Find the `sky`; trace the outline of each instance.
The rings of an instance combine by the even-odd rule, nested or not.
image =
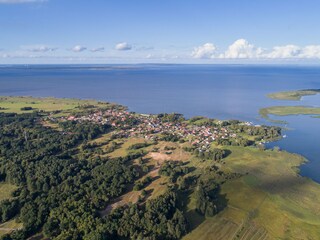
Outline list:
[[[100,63],[104,64],[115,63],[284,63],[291,62],[320,64],[320,33],[319,29],[320,19],[320,0],[314,0],[199,0],[55,0],[0,0],[0,64],[93,63]]]

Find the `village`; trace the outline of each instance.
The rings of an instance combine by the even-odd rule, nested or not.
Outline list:
[[[110,124],[115,130],[113,134],[114,138],[119,138],[140,137],[149,140],[158,140],[161,135],[168,135],[177,137],[178,139],[182,139],[189,142],[200,151],[207,151],[210,147],[212,142],[221,139],[236,138],[237,134],[224,127],[218,125],[214,127],[211,126],[201,125],[202,126],[191,124],[185,121],[164,121],[156,115],[139,114],[117,109],[111,109],[107,110],[100,110],[90,114],[81,116],[76,116],[72,115],[67,117],[61,117],[60,121],[76,121],[80,122],[87,121],[93,122],[99,124]]]

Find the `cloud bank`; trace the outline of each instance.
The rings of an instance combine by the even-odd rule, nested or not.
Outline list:
[[[276,46],[270,50],[261,48],[254,45],[250,43],[245,39],[238,39],[228,47],[226,51],[222,52],[218,52],[217,49],[213,43],[207,43],[201,46],[195,47],[191,54],[192,57],[198,59],[320,59],[320,45],[309,45],[302,47],[296,45],[288,44],[290,45]]]
[[[221,63],[232,63],[241,61],[246,62],[259,63],[316,63],[320,63],[320,45],[312,45],[300,46],[292,44],[280,45],[268,48],[262,48],[252,43],[245,39],[238,39],[225,48],[218,47],[214,43],[210,42],[194,47],[169,46],[166,48],[155,48],[132,46],[126,42],[118,43],[116,46],[88,48],[82,45],[76,45],[72,48],[62,47],[58,48],[43,44],[19,46],[19,49],[0,49],[0,59],[45,59],[49,60],[56,59],[57,61],[60,59],[74,61],[100,61],[107,60],[121,62],[163,62],[186,63],[197,63],[202,62]],[[133,50],[124,55],[120,51],[127,51]],[[4,64],[9,61],[3,60]],[[119,51],[108,51],[112,49]]]
[[[289,59],[293,58],[300,59],[316,59],[320,58],[320,45],[309,45],[304,47],[300,47],[295,45],[286,45],[284,46],[278,46],[274,47],[272,51],[269,53],[265,54],[266,59],[267,58],[276,59]]]

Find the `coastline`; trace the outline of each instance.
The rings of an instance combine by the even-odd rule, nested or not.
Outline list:
[[[193,194],[185,196],[191,201],[186,204],[187,218],[191,225],[191,231],[183,239],[206,239],[220,236],[228,230],[227,239],[237,235],[242,236],[249,234],[274,238],[293,237],[290,233],[283,232],[282,228],[289,224],[291,230],[300,229],[299,237],[310,236],[313,240],[319,233],[320,221],[316,220],[320,210],[318,205],[314,203],[316,199],[320,199],[320,185],[312,180],[299,175],[299,167],[307,161],[303,156],[276,149],[268,149],[264,150],[257,147],[227,146],[218,146],[212,142],[210,148],[221,148],[232,152],[220,162],[210,162],[203,160],[184,150],[185,143],[175,142],[169,143],[161,139],[155,146],[151,139],[146,141],[152,145],[146,145],[143,150],[149,152],[147,156],[151,158],[150,167],[160,164],[164,161],[179,160],[186,162],[188,166],[196,168],[195,173],[189,175],[198,174],[205,180],[211,173],[206,171],[213,164],[227,175],[237,174],[221,184],[221,194],[228,199],[228,206],[218,214],[212,217],[202,217],[194,212],[195,207]],[[13,103],[13,99],[8,99],[14,110],[21,113],[50,109],[52,122],[45,127],[56,129],[56,118],[65,120],[72,116],[71,121],[83,121],[80,119],[90,119],[87,114],[93,115],[100,109],[119,109],[120,113],[119,117],[126,115],[124,106],[89,100],[85,101],[79,100],[62,99],[60,103],[59,99],[25,98],[15,98],[17,104]],[[120,147],[105,156],[118,157],[125,157],[130,146],[145,143],[146,139],[140,136],[130,137],[120,137],[117,141]],[[162,194],[165,190],[168,179],[161,177],[146,187],[147,192],[153,189],[150,198],[155,198]],[[132,200],[136,199],[140,192],[130,191],[119,197],[124,202],[115,201],[111,209],[126,204]],[[89,142],[93,146],[101,146],[105,149],[109,147],[110,134],[106,134]],[[200,128],[203,124],[212,123],[218,123],[219,121],[210,122],[210,119],[200,117],[186,120],[194,124],[199,124]],[[313,223],[318,228],[311,228],[304,224],[306,220]],[[34,106],[32,110],[22,111],[21,107]],[[144,119],[151,117],[153,115],[136,114]],[[148,174],[157,176],[159,170],[155,169]],[[154,148],[160,148],[159,153],[152,153]],[[278,220],[272,223],[266,220],[270,218]],[[65,110],[60,112],[56,109],[62,106]],[[0,108],[9,105],[1,105],[1,96],[0,101]],[[22,99],[23,103],[17,103]],[[195,219],[201,219],[198,223]],[[298,216],[303,214],[304,218]],[[10,108],[5,111],[10,112]],[[283,218],[284,214],[288,218]]]
[[[77,112],[81,111],[81,107],[89,106],[90,111],[101,107],[116,108],[127,111],[128,107],[115,103],[106,102],[93,99],[67,98],[45,97],[19,96],[0,96],[0,112],[6,112],[10,113],[12,112],[20,114],[21,113],[29,113],[32,111],[51,111],[55,115],[60,117],[66,114],[76,114]],[[301,113],[288,113],[280,111],[278,114],[273,113],[279,109],[286,108],[286,106],[275,106],[277,107],[264,108],[260,110],[264,111],[260,114],[271,122],[278,123],[286,123],[283,121],[273,120],[268,117],[269,114],[274,115],[282,116],[295,115],[301,115]],[[26,105],[34,106],[34,109],[25,111],[20,109],[21,107]],[[300,156],[303,160],[302,159],[301,165],[309,161],[309,160],[300,155],[296,153],[292,153],[288,152],[288,153]],[[145,117],[152,116],[151,114],[139,113],[135,113]],[[208,118],[200,116],[195,116],[192,118],[208,119]],[[66,113],[61,115],[58,109]],[[276,142],[280,139],[276,139],[270,142]],[[301,108],[305,108],[309,109],[310,108],[304,106]],[[312,117],[319,118],[320,116],[312,116]],[[305,113],[306,116],[311,114]],[[270,112],[269,109],[273,109]],[[292,108],[296,108],[295,106]]]

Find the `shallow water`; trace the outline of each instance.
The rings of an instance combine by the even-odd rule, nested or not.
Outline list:
[[[257,66],[227,65],[124,65],[120,66],[112,65],[60,65],[24,66],[0,66],[0,95],[24,95],[42,97],[52,96],[56,97],[79,98],[103,100],[115,102],[128,106],[130,110],[143,113],[177,112],[182,113],[187,117],[199,115],[222,119],[237,119],[251,121],[260,124],[266,122],[258,117],[259,108],[278,105],[301,105],[320,106],[320,95],[304,97],[301,101],[284,101],[268,99],[266,95],[272,92],[291,90],[320,88],[320,67],[286,66]],[[320,182],[320,138],[318,134],[320,130],[320,119],[311,118],[307,116],[291,116],[280,118],[289,122],[288,127],[294,129],[287,132],[288,137],[274,144],[278,145],[283,149],[301,154],[311,161],[301,167],[301,174]]]

